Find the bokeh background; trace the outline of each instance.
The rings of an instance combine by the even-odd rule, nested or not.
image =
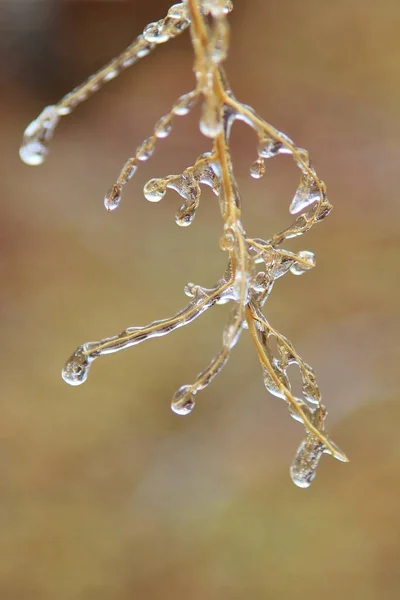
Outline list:
[[[315,250],[318,267],[300,278],[289,275],[278,282],[265,309],[270,321],[293,341],[302,356],[315,367],[329,412],[331,434],[352,460],[345,466],[325,456],[312,488],[303,491],[292,485],[287,470],[303,433],[280,401],[265,392],[253,347],[245,333],[225,370],[200,397],[193,415],[180,419],[168,406],[176,387],[190,382],[218,350],[227,308],[218,307],[174,334],[98,360],[85,386],[71,389],[60,380],[61,365],[78,344],[174,314],[186,302],[182,287],[190,280],[209,286],[219,278],[226,261],[218,246],[221,224],[215,197],[205,189],[198,216],[191,228],[177,229],[173,217],[180,200],[172,191],[158,206],[144,201],[141,188],[148,178],[180,171],[210,146],[198,132],[196,116],[177,119],[173,135],[159,142],[155,155],[131,180],[119,211],[107,215],[102,200],[123,163],[177,97],[193,86],[191,50],[187,34],[163,47],[112,82],[59,125],[47,162],[37,169],[21,164],[17,152],[25,124],[131,42],[147,23],[164,15],[169,1],[0,0],[0,124],[1,245],[0,578],[0,600],[245,600],[317,600],[392,600],[400,598],[400,457],[398,377],[399,302],[400,8],[399,0],[286,0],[237,0],[232,19],[232,48],[227,67],[236,94],[311,153],[335,209],[330,218],[288,248]],[[245,224],[250,235],[267,237],[291,221],[287,210],[299,178],[291,160],[283,157],[270,162],[264,180],[252,181],[247,171],[255,156],[254,133],[239,124],[233,133],[233,154],[243,198]]]

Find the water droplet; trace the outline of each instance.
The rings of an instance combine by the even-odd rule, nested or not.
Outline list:
[[[171,403],[171,407],[172,411],[179,415],[183,416],[187,415],[191,413],[195,405],[194,395],[192,389],[190,385],[185,385],[180,387],[174,395]]]
[[[295,214],[314,203],[320,200],[321,194],[317,184],[315,180],[307,175],[302,175],[299,186],[293,199],[289,209],[291,214]]]
[[[37,118],[29,124],[24,133],[23,140],[19,151],[21,160],[32,167],[43,163],[48,153],[47,145],[51,138],[54,130],[60,118],[55,106],[47,106]]]
[[[324,445],[317,439],[313,436],[307,436],[306,438],[299,447],[293,462],[290,468],[290,473],[293,483],[301,488],[307,488],[310,486],[316,475],[316,471],[320,459],[324,451]]]
[[[233,10],[233,4],[232,0],[203,0],[202,7],[204,12],[208,13],[214,17],[220,17],[227,14]]]
[[[154,131],[157,138],[164,138],[168,136],[172,130],[171,115],[166,115],[168,116],[163,117],[159,120],[155,126],[155,127]]]
[[[317,222],[319,222],[326,218],[330,213],[331,212],[333,207],[332,206],[328,200],[325,200],[319,207],[318,212],[316,216]]]
[[[103,80],[105,82],[107,82],[117,77],[119,73],[118,69],[116,69],[110,71],[104,75]]]
[[[294,156],[297,166],[304,172],[302,173],[307,173],[309,168],[311,167],[311,162],[308,151],[304,149],[300,148],[296,148],[296,156]]]
[[[62,370],[62,377],[64,381],[70,385],[75,386],[80,385],[86,381],[88,374],[90,365],[93,359],[86,354],[82,348],[78,348],[76,352],[68,359]]]
[[[170,7],[168,11],[168,17],[175,19],[181,20],[186,20],[188,17],[188,11],[187,6],[183,3],[178,3],[180,4],[175,4]]]
[[[235,242],[235,235],[232,229],[228,228],[226,228],[223,233],[220,239],[220,246],[221,250],[229,252],[233,250]]]
[[[112,188],[109,190],[104,199],[104,205],[107,211],[111,212],[118,208],[121,200],[121,187],[115,183]]]
[[[166,42],[169,38],[169,34],[163,27],[163,21],[159,21],[148,24],[145,28],[143,32],[143,36],[146,41],[157,44]]]
[[[130,180],[133,177],[137,170],[137,164],[130,159],[126,164],[123,170],[128,169],[126,176],[126,180]]]
[[[263,366],[263,378],[264,384],[268,392],[277,397],[282,399],[286,398],[284,389],[282,389],[272,376],[267,368]],[[279,373],[275,372],[278,378],[287,389],[290,389],[290,384],[288,380],[286,375],[282,372],[278,374]]]
[[[265,173],[265,162],[263,158],[258,158],[252,165],[250,169],[250,175],[254,178],[256,179],[260,179]]]
[[[277,155],[282,147],[282,144],[278,141],[268,136],[264,136],[259,139],[258,153],[260,158],[269,158]]]
[[[238,324],[238,312],[236,306],[230,314],[228,322],[225,327],[223,333],[223,345],[231,349],[235,346],[239,339],[242,329],[242,324],[239,320]]]
[[[199,127],[200,125],[200,130],[203,135],[212,139],[214,139],[222,130],[222,121],[220,118],[220,112],[218,104],[211,99],[207,99],[204,103],[201,117]]]
[[[201,189],[191,170],[186,170],[182,175],[171,180],[167,185],[167,187],[174,190],[183,198],[187,201],[190,201],[190,204],[197,202],[201,194]]]
[[[173,111],[175,115],[183,116],[188,114],[193,105],[197,102],[197,96],[194,92],[190,92],[190,93],[182,95],[175,103],[173,106]]]
[[[153,153],[154,151],[155,144],[156,138],[152,136],[144,140],[142,144],[137,148],[136,153],[136,158],[141,161],[145,161],[149,159]]]
[[[301,275],[315,266],[316,262],[315,261],[315,256],[313,252],[304,250],[305,251],[301,251],[297,254],[298,258],[306,262],[299,262],[295,261],[290,268],[290,272],[295,275]]]
[[[43,144],[37,141],[31,141],[22,145],[19,152],[21,160],[26,164],[32,166],[36,166],[42,164],[46,158],[48,153],[48,148]]]
[[[198,205],[197,201],[193,203],[189,204],[184,203],[177,212],[175,216],[175,220],[176,224],[182,227],[186,227],[191,225],[196,215],[196,210]]]
[[[140,47],[137,49],[137,53],[136,54],[137,58],[142,58],[146,56],[151,52],[155,45],[151,43],[146,40],[145,40],[143,36],[139,36],[138,39],[141,43]]]
[[[229,43],[229,26],[225,20],[217,19],[214,23],[211,34],[210,38],[210,42],[209,55],[212,60],[215,64],[219,64],[225,60],[227,56]]]
[[[166,184],[164,180],[159,178],[155,178],[148,181],[145,185],[143,191],[145,197],[148,201],[153,202],[158,202],[165,196],[166,190]]]

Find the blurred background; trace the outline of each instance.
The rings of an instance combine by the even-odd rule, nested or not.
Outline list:
[[[71,389],[60,379],[61,366],[77,345],[173,314],[187,302],[182,289],[189,280],[209,287],[220,277],[226,260],[217,246],[222,226],[215,197],[205,188],[199,213],[192,227],[179,230],[173,220],[180,199],[171,191],[158,206],[144,201],[141,188],[149,178],[179,172],[210,146],[197,130],[198,112],[178,118],[170,138],[159,141],[155,155],[130,182],[119,210],[107,215],[102,200],[123,164],[175,99],[193,87],[191,48],[187,34],[163,46],[107,86],[59,124],[46,164],[35,169],[19,162],[18,149],[24,128],[45,106],[57,100],[132,41],[148,22],[163,17],[169,1],[0,0],[1,245],[0,580],[0,600],[180,600],[309,599],[394,600],[400,597],[400,468],[397,346],[399,335],[400,48],[399,44],[400,4],[397,0],[286,0],[237,0],[232,17],[232,46],[227,68],[235,94],[311,153],[317,171],[327,184],[334,211],[327,221],[286,247],[315,251],[318,267],[300,278],[288,275],[278,282],[264,310],[272,324],[292,341],[305,360],[314,366],[329,412],[330,433],[352,461],[346,466],[324,456],[312,488],[301,491],[290,482],[288,470],[303,431],[289,416],[283,403],[265,392],[254,348],[245,332],[224,371],[199,398],[192,416],[180,419],[168,407],[178,386],[191,382],[219,349],[227,307],[217,307],[186,328],[96,362],[85,385]],[[266,238],[290,222],[288,207],[298,183],[298,171],[285,156],[268,162],[265,179],[254,182],[247,172],[256,155],[255,135],[240,123],[234,130],[232,144],[246,227],[251,236]]]

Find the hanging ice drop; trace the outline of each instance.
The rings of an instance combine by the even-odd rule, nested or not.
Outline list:
[[[172,411],[181,416],[185,416],[191,413],[195,405],[194,396],[191,390],[191,385],[185,385],[180,387],[174,395],[171,403],[171,407]]]
[[[37,118],[29,124],[25,131],[19,153],[22,161],[31,166],[35,166],[43,163],[46,158],[48,153],[48,149],[47,145],[51,138],[55,127],[60,119],[55,106],[47,106]]]
[[[301,211],[305,208],[318,201],[321,199],[321,193],[319,188],[315,180],[307,175],[303,174],[300,180],[300,184],[293,199],[289,209],[291,214],[295,214]]]
[[[75,352],[66,362],[62,370],[62,377],[65,382],[72,386],[76,386],[80,385],[86,381],[91,363],[94,359],[86,354],[83,347],[79,347]]]

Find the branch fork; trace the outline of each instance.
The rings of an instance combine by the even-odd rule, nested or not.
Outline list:
[[[290,341],[271,326],[262,313],[262,309],[277,279],[289,272],[295,275],[301,275],[316,265],[313,252],[304,250],[296,254],[280,247],[286,240],[304,234],[327,216],[332,208],[326,196],[326,187],[313,168],[308,152],[296,146],[292,140],[262,119],[253,109],[236,99],[229,85],[223,66],[229,47],[229,26],[227,17],[232,8],[231,0],[183,0],[170,8],[165,18],[148,25],[143,32],[125,51],[55,105],[47,107],[26,129],[20,152],[21,159],[32,166],[42,163],[47,156],[49,143],[60,118],[70,112],[107,82],[156,48],[189,28],[194,52],[194,71],[196,82],[195,88],[177,99],[168,113],[158,120],[151,135],[138,146],[132,157],[128,159],[104,200],[106,209],[113,212],[121,203],[123,188],[135,174],[140,164],[151,157],[158,141],[169,136],[176,116],[186,116],[197,102],[202,102],[199,130],[210,140],[211,148],[180,174],[153,178],[144,185],[144,197],[151,202],[160,202],[171,188],[184,200],[174,219],[179,226],[189,226],[193,221],[200,204],[202,184],[209,186],[218,198],[222,221],[221,250],[227,253],[227,268],[221,280],[211,289],[191,283],[184,288],[190,302],[174,316],[139,327],[129,327],[117,335],[81,345],[67,361],[62,372],[63,379],[71,385],[79,385],[86,381],[92,363],[100,356],[124,349],[154,337],[160,337],[190,323],[214,305],[232,303],[232,308],[222,334],[221,349],[206,368],[198,374],[194,382],[180,387],[172,398],[171,408],[178,415],[186,415],[192,412],[199,392],[207,387],[228,362],[230,354],[244,329],[249,331],[261,366],[265,387],[273,395],[285,401],[290,415],[304,426],[305,438],[298,449],[290,471],[293,482],[300,487],[308,487],[314,478],[322,454],[327,453],[341,461],[347,462],[346,456],[328,436],[325,429],[327,412],[313,370],[299,355]],[[266,161],[280,154],[290,155],[300,171],[300,183],[289,206],[290,213],[297,215],[293,224],[268,240],[248,237],[241,221],[241,199],[232,164],[229,144],[231,128],[236,120],[242,120],[255,131],[257,138],[257,156],[250,168],[250,176],[260,180],[266,172]],[[297,365],[303,382],[301,399],[292,394],[288,370],[290,365]]]

